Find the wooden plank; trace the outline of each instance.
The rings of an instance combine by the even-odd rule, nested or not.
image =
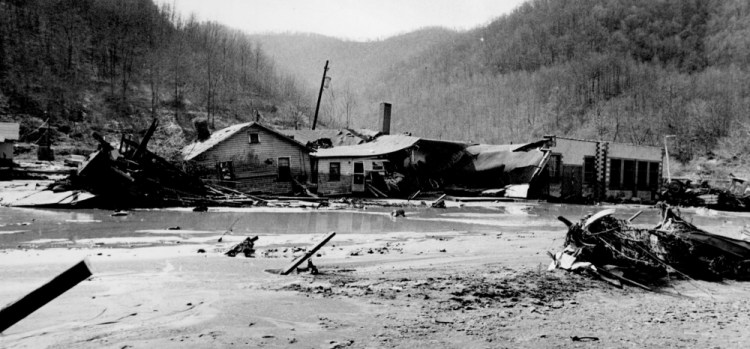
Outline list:
[[[331,232],[326,238],[301,257],[295,260],[286,268],[282,271],[281,275],[287,275],[291,272],[297,267],[311,257],[321,248],[335,236],[336,232]]]
[[[33,291],[14,303],[0,310],[0,332],[2,332],[19,321],[23,319],[38,309],[70,289],[79,283],[92,275],[87,259],[85,259],[57,276],[50,281]]]

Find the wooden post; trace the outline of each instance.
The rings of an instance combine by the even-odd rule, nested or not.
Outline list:
[[[327,59],[325,64],[324,71],[324,72],[320,88],[315,111],[314,118],[312,126],[312,130],[315,130],[316,125],[318,116],[321,99],[322,95],[325,85],[326,74],[328,69],[328,65],[329,61]]]
[[[295,260],[286,268],[282,271],[281,275],[287,275],[291,272],[297,267],[311,257],[321,248],[329,241],[335,236],[336,232],[331,232],[326,238],[314,247],[304,255],[299,258]]]
[[[46,304],[70,289],[79,283],[92,275],[87,258],[80,262],[14,303],[0,310],[0,332],[2,332]]]

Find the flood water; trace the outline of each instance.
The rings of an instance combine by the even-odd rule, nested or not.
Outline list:
[[[372,208],[358,210],[273,209],[269,208],[225,209],[213,209],[208,212],[193,212],[188,209],[135,210],[122,217],[111,217],[112,212],[103,210],[35,209],[0,207],[0,248],[27,247],[31,244],[43,247],[45,241],[61,242],[88,239],[122,237],[147,237],[191,234],[195,236],[220,234],[232,227],[234,235],[318,234],[335,231],[339,234],[358,233],[425,232],[433,233],[448,232],[547,232],[552,235],[565,234],[565,226],[556,218],[561,215],[575,222],[584,215],[608,208],[617,208],[617,218],[627,218],[640,210],[644,210],[635,223],[653,227],[659,220],[659,210],[645,206],[591,206],[539,203],[503,203],[485,207],[468,207],[441,209],[426,208],[405,208],[407,218],[394,218],[389,214],[394,208]],[[703,209],[685,209],[682,215],[704,230],[737,238],[746,225],[750,226],[750,214],[722,212]],[[180,230],[166,230],[178,226]]]

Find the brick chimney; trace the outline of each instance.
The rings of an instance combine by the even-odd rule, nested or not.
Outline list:
[[[390,134],[391,112],[391,104],[383,102],[384,103],[380,103],[381,127],[381,133],[386,134]]]

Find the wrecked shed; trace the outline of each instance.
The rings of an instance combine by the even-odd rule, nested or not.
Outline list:
[[[295,180],[304,183],[308,180],[311,170],[309,151],[306,146],[272,128],[256,122],[251,122],[231,126],[214,132],[206,141],[197,141],[184,147],[182,151],[182,156],[190,172],[198,175],[205,180],[244,192],[259,192],[279,194],[292,193]]]

